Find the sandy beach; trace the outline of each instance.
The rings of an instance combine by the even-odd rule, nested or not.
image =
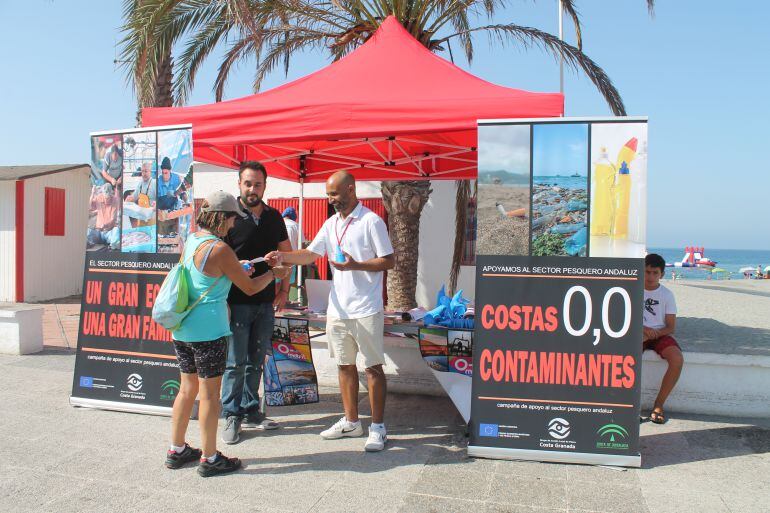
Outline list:
[[[529,251],[529,187],[522,187],[499,185],[486,185],[480,184],[478,192],[477,227],[477,254],[484,255],[526,255]],[[523,207],[528,217],[503,217],[496,206],[497,202],[501,204],[507,212]]]
[[[662,283],[674,293],[678,305],[677,325],[675,335],[684,351],[729,354],[737,354],[770,356],[770,280],[727,280],[723,281],[691,280],[672,281],[664,277]]]

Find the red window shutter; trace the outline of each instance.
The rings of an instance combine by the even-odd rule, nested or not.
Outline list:
[[[65,236],[65,189],[57,188],[45,187],[45,216],[44,235],[49,236]]]

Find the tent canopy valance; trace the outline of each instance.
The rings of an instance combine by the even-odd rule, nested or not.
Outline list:
[[[143,127],[189,123],[193,125],[194,153],[196,160],[235,169],[242,160],[258,160],[266,165],[270,176],[296,181],[321,182],[334,172],[345,169],[361,180],[458,179],[474,178],[477,173],[477,118],[555,117],[563,114],[563,95],[556,93],[535,93],[499,86],[477,78],[429,51],[411,36],[391,15],[366,43],[342,59],[310,75],[268,91],[238,99],[200,106],[142,109]]]

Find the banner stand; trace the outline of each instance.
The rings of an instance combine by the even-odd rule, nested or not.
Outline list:
[[[495,459],[520,460],[526,460],[546,462],[617,466],[641,468],[641,456],[612,455],[606,454],[564,452],[560,451],[547,451],[474,446],[468,445],[468,456]]]
[[[172,408],[152,405],[148,404],[139,404],[111,401],[92,399],[72,396],[70,399],[70,405],[74,407],[81,407],[126,412],[166,416],[171,416]],[[191,418],[195,418],[193,415]]]

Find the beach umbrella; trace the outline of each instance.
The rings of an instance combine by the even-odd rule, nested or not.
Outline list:
[[[725,269],[721,268],[714,268],[710,271],[713,273],[728,273],[730,272]]]
[[[754,267],[744,267],[740,268],[739,272],[744,273],[752,273],[756,272],[756,268]]]
[[[770,265],[769,265],[764,268],[763,272],[767,273],[770,272]]]

